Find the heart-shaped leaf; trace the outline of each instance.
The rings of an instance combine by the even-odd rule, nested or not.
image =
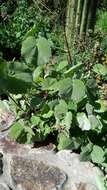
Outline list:
[[[58,147],[57,145],[58,150],[69,149],[71,148],[72,144],[72,139],[64,134],[62,132],[60,135],[59,133],[58,140]]]
[[[76,79],[78,80],[74,80],[73,83],[73,89],[71,97],[71,99],[77,102],[77,103],[84,99],[84,98],[86,94],[85,92],[86,88],[85,90],[85,86],[83,82],[83,81]]]
[[[66,102],[64,100],[60,100],[59,104],[55,106],[55,110],[54,115],[55,113],[55,118],[60,120],[60,119],[64,118],[64,117],[68,110]]]
[[[103,150],[100,146],[94,145],[93,147],[93,151],[91,153],[91,157],[93,162],[99,164],[104,162],[105,158],[104,159],[104,154],[105,154]]]
[[[38,53],[38,65],[45,64],[49,62],[51,55],[51,45],[49,41],[43,37],[39,37],[39,39],[37,39],[37,43]]]
[[[83,131],[86,130],[87,131],[91,129],[91,127],[92,127],[90,122],[85,113],[81,112],[83,113],[79,113],[78,112],[77,117],[78,124],[82,131],[83,129]]]
[[[26,62],[26,63],[31,64],[32,64],[36,65],[37,61],[37,53],[38,55],[37,51],[36,40],[33,36],[30,36],[24,40],[22,44],[21,53],[21,54],[24,58]]]

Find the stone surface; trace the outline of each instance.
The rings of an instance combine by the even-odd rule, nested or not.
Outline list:
[[[8,188],[5,184],[1,184],[0,182],[0,190],[9,190],[9,186]]]
[[[101,173],[98,168],[97,168],[92,164],[89,162],[80,162],[78,154],[73,153],[68,150],[64,150],[57,153],[53,151],[49,151],[44,148],[41,148],[35,149],[30,146],[26,145],[21,145],[17,144],[14,142],[6,140],[2,140],[1,142],[0,140],[0,151],[3,155],[2,161],[3,163],[3,173],[1,173],[0,178],[0,186],[1,184],[0,190],[56,190],[98,190],[97,186],[96,185],[95,176],[97,172],[101,175]]]
[[[12,161],[11,168],[11,175],[13,179],[13,180],[16,184],[20,184],[27,190],[44,190],[57,189],[61,189],[66,181],[66,174],[58,168],[46,165],[45,163],[41,161],[41,162],[34,159],[28,159],[21,157],[14,156]]]

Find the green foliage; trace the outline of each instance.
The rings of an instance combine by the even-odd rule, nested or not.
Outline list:
[[[67,135],[63,133],[60,133],[58,136],[58,150],[67,149],[71,149],[72,145],[72,141],[71,138],[67,137]]]
[[[95,177],[96,177],[96,182],[99,189],[100,190],[106,190],[105,183],[106,183],[104,179],[105,178],[97,174]]]
[[[5,60],[1,59],[0,66],[0,71],[1,75],[0,82],[1,83],[0,87],[2,92],[9,94],[9,101],[11,108],[16,114],[17,119],[11,129],[10,136],[14,139],[21,143],[42,142],[46,140],[51,134],[55,139],[55,143],[58,150],[66,148],[74,150],[81,149],[80,160],[90,160],[107,170],[106,161],[107,157],[106,150],[106,138],[105,138],[107,123],[105,116],[107,112],[107,106],[104,107],[99,95],[99,92],[94,78],[90,73],[86,76],[85,69],[83,63],[78,63],[73,66],[68,64],[67,60],[62,60],[56,64],[51,64],[51,46],[50,41],[46,40],[46,38],[40,37],[36,39],[33,32],[28,34],[22,43],[22,47],[21,51],[22,57],[21,62],[15,61],[6,62]],[[92,72],[99,73],[98,67],[103,67],[103,65],[95,64]],[[105,70],[102,68],[101,75],[105,74]]]
[[[96,66],[95,64],[93,68],[94,72],[95,72],[100,75],[104,75],[103,76],[107,75],[107,66],[105,65],[100,64],[96,64]]]
[[[96,30],[98,31],[107,32],[107,11],[105,10],[106,11],[100,10],[99,9],[97,15],[98,19],[97,17]]]
[[[34,37],[33,36],[29,36],[26,40],[23,41],[22,45],[21,54],[24,58],[27,64],[30,64],[28,63],[33,64],[33,62],[37,59],[35,59],[37,55],[36,41]]]
[[[87,37],[86,42],[82,41],[75,42],[74,48],[72,50],[72,65],[68,64],[67,55],[63,53],[59,57],[59,53],[64,52],[63,47],[64,40],[62,39],[63,31],[60,25],[61,20],[59,19],[60,0],[53,4],[49,3],[52,1],[46,1],[50,12],[47,13],[45,7],[38,2],[36,6],[26,0],[19,0],[12,11],[8,12],[8,7],[6,3],[3,3],[1,7],[2,13],[6,13],[7,16],[2,18],[0,33],[1,42],[0,63],[0,94],[5,93],[9,98],[9,104],[11,108],[16,114],[16,121],[11,128],[10,135],[13,139],[20,143],[46,142],[52,137],[57,150],[68,149],[80,152],[80,160],[83,161],[89,160],[96,164],[106,172],[107,172],[107,145],[106,141],[107,127],[107,106],[101,98],[99,88],[96,82],[96,76],[100,77],[103,81],[107,81],[106,52],[107,54],[107,37],[101,34],[96,34],[93,38]],[[100,16],[101,10],[98,10],[98,18],[96,27],[97,31],[106,31],[106,14],[104,11]],[[18,60],[9,58],[13,61],[5,61],[2,57],[9,59],[4,55],[7,49],[15,50],[17,55],[12,57],[17,57]],[[105,181],[96,176],[96,179],[99,189],[105,189],[104,185]],[[60,3],[65,6],[65,1]],[[102,85],[102,81],[98,82]]]
[[[58,14],[56,9],[55,12],[53,12],[49,11],[47,14],[46,10],[47,11],[46,7],[42,5],[43,4],[35,0],[35,4],[32,0],[32,2],[25,0],[15,1],[17,0],[10,1],[8,0],[0,5],[0,9],[1,13],[0,18],[0,46],[0,54],[2,54],[2,56],[8,60],[12,60],[15,56],[18,60],[20,55],[21,42],[27,37],[32,34],[33,36],[33,33],[36,39],[39,35],[47,37],[56,44],[55,45],[54,49],[56,47],[60,48],[60,43],[62,46],[63,42],[63,39],[61,35],[61,29],[60,25],[56,25],[59,19]],[[9,51],[9,56],[5,51]]]
[[[105,158],[104,160],[104,157],[105,154],[102,148],[96,145],[95,146],[94,144],[93,149],[91,153],[91,157],[93,162],[96,163],[100,164],[104,162]]]
[[[42,37],[37,40],[38,54],[38,65],[45,64],[49,62],[51,55],[51,50],[49,41],[48,41],[44,38]]]
[[[85,97],[86,93],[85,85],[84,84],[82,80],[74,80],[73,83],[73,87],[71,99],[77,103],[81,102]]]

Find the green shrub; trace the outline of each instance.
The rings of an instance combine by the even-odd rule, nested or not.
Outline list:
[[[99,10],[98,11],[97,16],[96,29],[98,31],[100,31],[104,33],[105,32],[107,32],[107,11]]]
[[[14,61],[5,64],[5,61],[1,59],[1,63],[0,72],[1,76],[0,83],[0,87],[1,91],[7,93],[12,99],[12,105],[17,113],[18,125],[21,121],[20,133],[24,130],[23,134],[29,134],[31,139],[30,140],[40,141],[44,141],[50,133],[57,134],[57,138],[58,149],[64,148],[64,145],[62,141],[60,143],[60,135],[69,140],[70,145],[68,144],[72,150],[77,148],[77,147],[89,142],[89,139],[95,144],[103,143],[104,135],[98,142],[97,139],[102,133],[103,125],[106,125],[106,121],[102,118],[106,111],[106,108],[103,104],[103,102],[99,100],[99,95],[97,86],[94,78],[90,74],[85,77],[85,68],[83,63],[78,63],[74,66],[68,64],[67,60],[64,60],[56,64],[51,64],[50,60],[51,56],[51,45],[49,41],[42,37],[40,37],[37,39],[32,35],[30,30],[30,33],[28,32],[26,37],[22,44],[21,52],[22,58],[22,62]],[[94,72],[97,72],[96,68],[94,66]],[[93,139],[93,134],[97,137]],[[79,145],[75,147],[75,143]],[[15,123],[13,128],[15,130]],[[21,142],[20,138],[17,140]],[[87,135],[83,137],[86,133]]]
[[[46,10],[41,10],[45,7],[41,7],[41,4],[36,3],[36,6],[34,3],[30,3],[29,4],[27,0],[20,0],[19,2],[18,0],[16,6],[12,8],[11,3],[11,1],[8,1],[8,3],[3,3],[0,7],[2,18],[1,16],[1,21],[0,26],[1,24],[0,35],[0,52],[4,53],[3,54],[3,57],[8,60],[12,60],[15,56],[17,60],[18,59],[20,58],[20,53],[21,43],[26,33],[31,27],[35,26],[35,37],[37,38],[39,35],[47,37],[51,40],[55,42],[55,46],[59,46],[61,40],[62,42],[62,38],[58,37],[59,33],[60,35],[61,33],[59,28],[56,32],[57,22],[57,16],[54,12],[52,15],[49,11],[47,15]],[[54,29],[54,34],[52,31],[53,31]],[[8,53],[5,52],[9,51],[8,52]],[[51,33],[51,32],[52,32],[52,36]]]

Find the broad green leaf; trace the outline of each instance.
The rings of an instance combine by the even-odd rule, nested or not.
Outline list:
[[[68,110],[69,110],[77,112],[77,103],[73,101],[69,101],[68,104]]]
[[[39,37],[39,39],[37,39],[37,43],[38,53],[38,65],[45,64],[49,62],[51,55],[51,45],[49,41],[43,37]]]
[[[30,89],[32,85],[32,83],[28,82],[26,82],[20,78],[19,79],[14,77],[7,77],[9,78],[5,79],[4,84],[3,83],[5,91],[9,92],[13,94],[20,94],[25,93],[29,90],[27,89]]]
[[[30,134],[28,135],[34,136],[35,134],[32,129],[33,128],[28,127],[24,127],[24,131],[28,133]]]
[[[42,81],[43,79],[42,80],[41,75],[43,72],[43,67],[39,66],[34,70],[33,75],[33,81],[37,83]]]
[[[86,110],[88,115],[92,115],[93,113],[93,106],[91,104],[87,103],[86,106]]]
[[[88,89],[92,89],[95,90],[97,86],[95,78],[87,78],[87,83],[86,84],[88,88]]]
[[[21,71],[15,70],[13,68],[14,74],[15,75],[8,74],[9,72],[9,68],[8,71],[6,74],[2,73],[0,73],[1,78],[0,79],[0,91],[3,91],[8,92],[14,94],[19,94],[26,93],[28,89],[30,89],[32,85],[32,76],[30,72],[29,70],[29,73],[26,69],[27,72],[19,72]],[[18,71],[18,72],[15,73],[15,71]],[[23,65],[22,68],[23,70]]]
[[[71,97],[72,100],[77,102],[77,103],[84,99],[85,95],[86,97],[85,89],[86,91],[84,83],[80,80],[76,79],[78,80],[74,80],[73,83],[73,89]]]
[[[7,65],[8,65],[9,74],[11,75],[11,72],[13,74],[22,72],[26,73],[31,72],[29,68],[24,62],[15,61],[13,62],[12,60],[10,63],[9,61]]]
[[[59,81],[55,81],[55,79],[53,80],[53,84],[48,88],[51,90],[54,92],[55,92],[59,91],[59,95],[66,95],[71,92],[72,88],[72,80],[70,78],[67,78],[63,79]]]
[[[58,105],[55,106],[55,112],[54,110],[55,118],[60,120],[61,119],[64,117],[68,110],[66,102],[64,100],[60,100]]]
[[[101,132],[103,126],[101,122],[98,118],[95,118],[97,117],[93,115],[89,115],[88,118],[91,124],[92,128],[93,129],[97,128],[95,129],[98,130],[99,133],[99,127]]]
[[[67,77],[71,77],[83,67],[83,63],[80,63],[76,65],[71,67],[70,69],[64,72],[64,75]]]
[[[65,96],[69,94],[70,92],[71,94],[72,86],[72,80],[70,78],[66,78],[61,80],[58,82],[58,87],[59,89],[58,90],[60,95],[65,95]]]
[[[28,127],[24,127],[24,131],[26,135],[26,144],[28,144],[32,143],[32,140],[35,135],[35,134],[32,129],[33,128]]]
[[[51,118],[53,115],[53,111],[50,110],[48,113],[42,115],[42,117],[46,119],[47,118]]]
[[[88,143],[87,145],[81,148],[82,150],[82,152],[80,154],[80,161],[90,161],[91,159],[91,154],[93,146],[93,144],[92,143]]]
[[[68,65],[68,61],[66,59],[65,61],[61,61],[56,67],[56,71],[61,71]]]
[[[24,127],[22,123],[21,122],[17,122],[13,124],[10,130],[9,136],[13,139],[17,140],[17,139],[24,129]]]
[[[92,127],[90,122],[85,113],[81,112],[82,113],[77,113],[77,118],[79,129],[80,127],[83,132],[84,130],[87,131],[91,129],[91,127]]]
[[[66,125],[66,130],[69,131],[70,127],[71,129],[72,119],[72,113],[71,112],[67,112],[64,119],[65,127]]]
[[[37,57],[37,51],[36,40],[33,36],[29,36],[29,37],[25,39],[22,43],[21,54],[24,58],[27,63],[30,64],[34,64],[36,67]]]
[[[55,84],[57,84],[57,80],[54,78],[48,77],[46,78],[45,78],[41,84],[42,88],[42,90],[52,90],[57,91],[58,90],[58,86]],[[53,87],[54,85],[54,89]]]
[[[69,137],[65,135],[67,134],[62,133],[58,135],[58,147],[57,145],[58,150],[69,149],[71,148],[72,144],[72,139]]]
[[[100,75],[107,75],[107,66],[105,65],[99,64],[95,64],[93,67],[93,71]]]
[[[55,106],[59,103],[58,99],[55,99],[53,100],[48,103],[50,110],[54,110]]]
[[[106,190],[104,179],[104,177],[97,174],[95,176],[96,182],[98,189],[99,190]]]
[[[41,115],[48,113],[50,111],[49,104],[48,106],[47,102],[44,102],[43,106],[41,108]]]
[[[35,95],[31,97],[30,104],[30,106],[34,108],[38,108],[44,101],[43,98],[36,94]]]
[[[20,80],[20,79],[25,82],[28,83],[32,83],[33,79],[32,81],[32,77],[31,73],[27,73],[21,72],[14,75],[15,78]]]
[[[52,128],[47,124],[45,124],[44,128],[44,130],[43,135],[45,140],[46,138],[49,134],[53,132],[53,128]]]
[[[103,150],[100,146],[95,145],[94,144],[93,149],[91,153],[91,157],[93,162],[99,164],[104,162],[105,158],[104,159],[104,154],[105,154]]]
[[[38,126],[41,120],[40,121],[40,117],[36,116],[32,116],[31,119],[31,121],[32,125],[37,126]]]

